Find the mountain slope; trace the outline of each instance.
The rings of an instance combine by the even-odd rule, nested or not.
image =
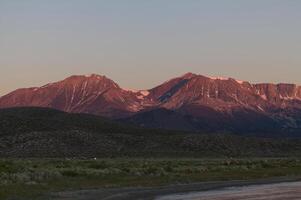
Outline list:
[[[158,109],[152,110],[144,112],[141,112],[135,115],[125,119],[121,119],[120,121],[123,122],[140,126],[141,127],[150,128],[154,128],[154,127],[162,129],[177,130],[185,130],[196,131],[200,130],[198,124],[193,122],[193,120],[191,117],[183,115],[180,113],[170,110],[164,108],[160,108]],[[205,130],[207,129],[202,129]]]
[[[48,84],[42,87],[29,88],[25,89],[20,89],[13,92],[0,98],[0,107],[4,108],[20,106],[36,106],[53,108],[68,112],[81,113],[87,113],[110,117],[114,118],[116,116],[125,116],[137,111],[140,109],[140,100],[136,93],[124,90],[111,80],[103,76],[93,74],[88,76],[72,76],[62,81],[54,83]]]
[[[72,113],[85,113],[94,114],[124,121],[153,128],[163,128],[185,130],[192,130],[221,131],[241,133],[257,133],[274,134],[283,133],[296,134],[301,131],[301,87],[293,84],[255,84],[230,78],[216,78],[188,73],[182,76],[172,79],[152,89],[145,91],[132,91],[123,89],[113,81],[103,76],[93,74],[88,76],[72,76],[62,81],[39,87],[16,90],[0,98],[0,108],[28,106],[48,107]]]
[[[248,137],[244,137],[226,134],[206,134],[148,129],[144,129],[116,123],[98,116],[83,114],[72,114],[50,109],[40,108],[15,108],[0,110],[0,157],[70,157],[74,158],[109,157],[184,157],[206,157],[210,156],[219,157],[239,157],[254,156],[258,157],[277,156],[296,156],[300,155],[301,149],[301,140],[296,138],[292,139],[271,139]]]
[[[140,112],[134,116],[125,120],[130,122],[148,127],[159,127],[176,128],[182,123],[186,130],[194,130],[221,131],[241,133],[261,133],[261,135],[294,135],[299,133],[301,129],[300,119],[301,115],[300,87],[292,84],[251,84],[244,81],[240,81],[230,78],[212,78],[188,73],[181,77],[170,80],[151,90],[149,97],[153,97],[157,101],[160,108],[156,108],[149,112]],[[179,120],[172,126],[168,125],[171,120],[163,115],[156,118],[158,120],[150,120],[148,116],[155,112],[155,110],[162,108],[174,111],[173,113],[182,116],[186,116],[185,120]],[[189,120],[187,122],[187,116],[189,116]]]
[[[159,86],[151,90],[150,91],[150,96],[154,96],[157,100],[161,102],[161,106],[171,109],[177,109],[188,104],[201,105],[214,108],[216,110],[229,111],[233,108],[242,107],[255,110],[261,112],[269,111],[275,108],[289,108],[287,107],[301,108],[301,87],[291,84],[251,84],[247,82],[240,81],[230,78],[212,78],[188,73],[181,77],[174,79]]]

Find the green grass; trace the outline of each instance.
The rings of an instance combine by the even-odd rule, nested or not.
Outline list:
[[[178,183],[188,183],[204,181],[223,180],[253,179],[286,176],[301,176],[301,160],[297,159],[282,159],[277,159],[113,159],[91,160],[74,160],[52,159],[4,159],[0,160],[0,199],[16,198],[17,199],[35,199],[46,193],[55,191],[107,187],[144,186],[154,186]]]

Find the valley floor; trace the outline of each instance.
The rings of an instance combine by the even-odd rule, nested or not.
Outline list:
[[[172,193],[175,191],[193,191],[197,188],[203,187],[208,189],[218,187],[233,185],[288,181],[289,180],[295,180],[301,176],[301,159],[295,158],[265,158],[243,159],[190,159],[186,158],[172,159],[147,159],[122,158],[118,159],[87,159],[83,160],[75,159],[4,159],[0,160],[0,199],[70,199],[67,195],[71,195],[72,199],[81,199],[81,194],[89,194],[91,198],[86,197],[83,199],[100,199],[101,195],[109,197],[111,194],[118,195],[109,199],[122,199],[121,196],[126,197],[128,193],[141,195],[148,194],[149,199],[158,194]],[[60,192],[62,191],[81,191],[79,192]],[[260,180],[260,181],[248,182],[251,180]]]

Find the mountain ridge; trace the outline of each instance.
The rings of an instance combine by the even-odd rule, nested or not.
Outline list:
[[[210,77],[189,73],[169,80],[149,90],[125,90],[112,80],[104,76],[95,74],[87,75],[77,75],[71,76],[61,81],[47,84],[41,87],[24,88],[16,90],[6,95],[0,97],[0,108],[32,106],[39,107],[48,107],[72,113],[85,113],[98,115],[114,119],[124,119],[124,121],[152,128],[173,128],[165,112],[162,112],[162,118],[159,114],[161,109],[166,109],[174,112],[174,123],[183,123],[188,125],[185,127],[176,125],[173,127],[181,127],[188,130],[201,130],[245,132],[255,131],[274,132],[272,131],[295,132],[301,131],[301,120],[299,120],[301,113],[301,86],[294,84],[278,83],[280,84],[264,83],[255,84],[231,78],[215,77]],[[158,118],[152,121],[149,117],[156,113],[151,119]],[[165,122],[170,126],[164,127]],[[150,115],[146,114],[151,111]]]
[[[301,87],[301,85],[299,84],[288,82],[276,82],[278,83],[272,82],[262,82],[252,83],[249,81],[243,80],[239,80],[235,78],[231,77],[221,77],[223,76],[217,77],[213,76],[196,74],[191,72],[188,72],[175,78],[172,78],[162,83],[162,84],[171,80],[183,77],[189,78],[188,77],[200,76],[214,80],[229,80],[229,79],[237,81],[239,83],[248,83],[254,85],[268,85],[266,84],[272,85],[276,85],[274,86],[281,85],[290,85],[298,87]],[[6,93],[0,95],[0,98],[12,92],[14,92],[21,89],[36,89],[45,87],[53,84],[59,82],[63,81],[69,78],[78,77],[87,77],[85,78],[94,77],[103,77],[108,79],[111,80],[110,78],[105,75],[101,75],[96,73],[91,73],[93,74],[83,74],[71,75],[66,78],[65,78],[60,81],[53,82],[47,83],[41,86],[35,86],[25,87],[21,87]],[[140,92],[147,91],[151,90],[159,86],[159,85],[149,89],[128,89],[121,87],[115,82],[118,86],[119,87],[126,91],[136,92]]]

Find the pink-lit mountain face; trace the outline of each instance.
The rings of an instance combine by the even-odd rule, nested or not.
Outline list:
[[[143,105],[141,101],[143,94],[139,92],[135,93],[130,91],[123,90],[114,82],[104,76],[94,75],[95,74],[87,76],[72,76],[62,81],[51,83],[41,87],[28,88],[24,89],[19,89],[11,93],[0,98],[0,107],[4,108],[6,107],[27,106],[48,107],[57,109],[68,112],[83,113],[88,113],[110,117],[121,117],[138,111],[142,109]]]
[[[295,132],[301,130],[301,87],[293,84],[253,84],[244,81],[240,81],[230,78],[213,78],[189,73],[182,76],[170,80],[152,89],[143,91],[132,91],[123,89],[113,81],[103,76],[96,75],[82,76],[72,76],[62,81],[45,85],[41,87],[19,89],[8,94],[0,98],[0,108],[27,106],[48,107],[57,109],[69,112],[94,114],[116,119],[122,118],[127,122],[135,123],[143,126],[161,128],[192,130],[204,130],[245,131],[249,132],[268,131],[279,131],[283,130]]]

